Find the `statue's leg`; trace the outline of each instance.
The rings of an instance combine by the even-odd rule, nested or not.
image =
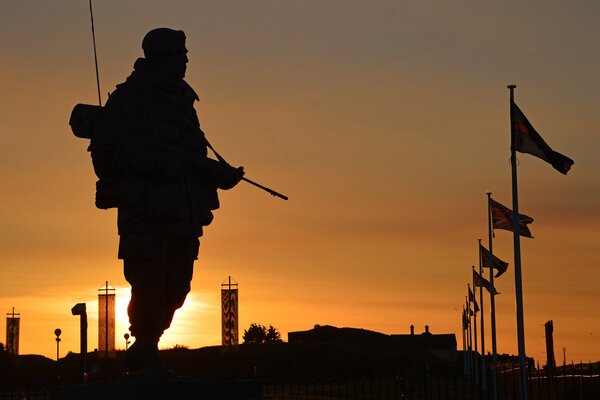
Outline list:
[[[149,365],[160,365],[160,360],[158,356],[158,343],[164,330],[164,321],[168,318],[167,295],[166,279],[167,273],[167,246],[163,237],[156,235],[134,235],[121,238],[120,254],[124,260],[124,267],[125,277],[131,286],[131,298],[128,308],[131,335],[137,340],[129,349],[127,359],[128,369],[133,372]]]
[[[164,330],[164,322],[168,317],[168,311],[164,304],[167,302],[167,290],[166,286],[167,270],[163,260],[141,261],[124,259],[124,263],[126,280],[131,284],[131,298],[128,308],[128,313],[131,325],[130,328],[131,334],[138,339],[142,338],[158,340],[161,337]]]
[[[169,250],[169,266],[166,279],[166,304],[168,308],[167,320],[164,321],[164,330],[169,327],[176,310],[183,306],[187,295],[191,289],[191,282],[193,274],[193,264],[198,254],[199,240],[195,237],[177,237],[170,243]]]
[[[132,287],[131,298],[128,310],[131,325],[130,330],[136,341],[130,348],[127,364],[131,372],[153,365],[160,365],[158,354],[158,342],[164,331],[169,328],[176,310],[182,306],[190,289],[194,260],[197,256],[199,243],[197,237],[188,237],[157,235],[138,235],[121,238],[121,254],[124,260],[125,277]],[[140,249],[148,249],[142,254],[137,254]]]

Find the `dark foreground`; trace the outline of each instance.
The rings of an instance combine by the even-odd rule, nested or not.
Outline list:
[[[204,381],[180,378],[182,379],[133,381],[127,382],[104,382],[85,385],[74,385],[58,386],[50,391],[50,400],[102,400],[106,399],[117,400],[151,400],[155,399],[184,400],[221,400],[225,399],[254,400],[262,399],[262,390],[260,382],[252,380],[240,381]]]
[[[122,382],[122,352],[107,364],[92,353],[88,354],[89,368],[89,383],[84,386],[80,385],[79,354],[71,354],[57,362],[40,356],[21,356],[4,365],[0,380],[0,399],[118,399],[122,398],[167,399],[287,399],[319,400],[330,399],[492,399],[491,391],[482,391],[479,377],[465,376],[461,359],[451,362],[413,356],[412,354],[395,354],[387,349],[368,349],[319,343],[301,344],[278,343],[266,345],[241,346],[238,353],[221,353],[220,346],[191,350],[183,348],[161,351],[161,356],[169,367],[188,377],[172,381]],[[600,362],[559,367],[553,380],[548,379],[542,369],[530,369],[529,374],[529,398],[533,400],[542,399],[600,399]],[[507,361],[499,366],[498,383],[499,400],[518,399],[519,387],[517,366]],[[490,389],[491,377],[488,373],[487,382]]]

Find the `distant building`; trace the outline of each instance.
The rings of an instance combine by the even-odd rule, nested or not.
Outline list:
[[[405,341],[410,341],[429,351],[432,354],[443,360],[450,361],[456,361],[457,357],[457,343],[455,334],[432,334],[429,330],[429,326],[425,325],[425,331],[420,334],[414,334],[414,325],[411,325],[411,334],[392,334],[391,337],[395,340],[402,339]]]
[[[289,343],[308,342],[316,342],[346,344],[367,349],[379,349],[386,348],[395,351],[400,354],[414,355],[418,353],[424,356],[433,356],[439,360],[455,362],[457,358],[457,342],[454,334],[432,334],[427,326],[422,334],[414,334],[414,327],[411,326],[411,334],[394,334],[390,335],[362,329],[350,328],[339,328],[327,325],[316,325],[313,329],[305,331],[288,332],[288,339]]]

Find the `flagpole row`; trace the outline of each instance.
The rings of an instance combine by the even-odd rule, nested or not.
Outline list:
[[[528,367],[525,347],[523,289],[521,259],[520,236],[533,237],[527,225],[533,222],[533,218],[519,213],[518,196],[517,163],[516,152],[529,153],[551,164],[554,169],[566,175],[575,162],[568,157],[553,150],[536,131],[514,101],[514,90],[517,85],[507,85],[510,92],[510,113],[511,147],[510,157],[512,184],[512,210],[491,198],[491,192],[487,193],[488,200],[487,209],[489,250],[483,247],[479,238],[479,275],[473,266],[474,286],[486,287],[490,294],[492,357],[493,396],[494,400],[498,400],[497,375],[497,356],[495,306],[495,295],[499,294],[494,288],[494,278],[498,277],[506,271],[508,267],[507,263],[494,256],[493,251],[493,240],[495,228],[513,231],[515,274],[515,288],[519,366],[519,392],[521,400],[528,400]],[[485,354],[485,334],[483,293],[480,288],[480,302],[482,309],[481,318],[481,353],[482,387],[485,392],[486,381]],[[464,329],[470,329],[470,301],[467,305],[469,316],[465,316]],[[484,278],[482,268],[490,267],[490,277],[489,282]],[[471,351],[470,332],[464,332],[467,337],[467,346]],[[469,289],[469,299],[476,303],[475,296]],[[477,327],[475,327],[475,349],[477,352]],[[498,274],[494,276],[494,269],[498,269]],[[476,315],[474,319],[476,325]]]

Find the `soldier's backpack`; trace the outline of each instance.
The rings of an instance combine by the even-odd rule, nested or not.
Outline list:
[[[77,104],[72,111],[69,123],[73,133],[76,137],[84,139],[92,139],[95,127],[98,122],[104,115],[104,107],[95,105],[81,104]],[[107,167],[105,173],[101,164],[102,163],[94,162],[94,169],[99,179],[96,183],[96,191],[95,204],[97,208],[104,209],[117,208],[124,202],[123,195],[119,191],[115,181],[111,177]]]

